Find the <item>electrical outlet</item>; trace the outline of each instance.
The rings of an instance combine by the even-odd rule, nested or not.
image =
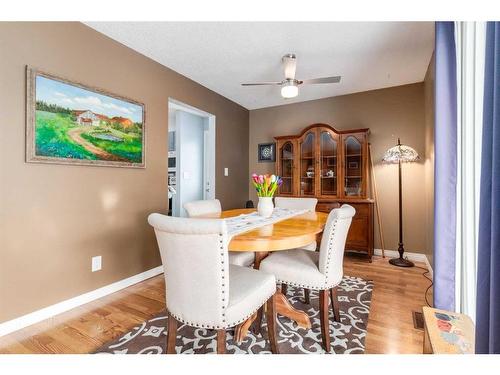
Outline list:
[[[92,257],[92,264],[91,268],[92,272],[95,272],[101,270],[102,266],[102,256],[94,256],[96,257]]]

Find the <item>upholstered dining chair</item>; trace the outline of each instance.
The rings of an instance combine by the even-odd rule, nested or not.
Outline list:
[[[226,329],[233,327],[244,321],[265,304],[269,338],[272,352],[278,353],[275,333],[276,325],[275,295],[276,291],[276,281],[274,275],[259,270],[229,264],[227,247],[228,239],[226,221],[214,219],[195,219],[171,217],[155,213],[148,216],[148,223],[154,227],[163,266],[166,286],[166,303],[168,315],[167,353],[175,353],[175,346],[178,321],[189,326],[217,330],[217,353],[224,353],[226,345]]]
[[[319,252],[313,252],[302,249],[298,249],[275,252],[260,262],[260,270],[275,275],[278,283],[286,284],[291,286],[310,289],[319,291],[319,304],[322,340],[325,351],[330,352],[329,313],[329,294],[331,299],[335,322],[340,320],[340,313],[337,289],[343,277],[343,257],[347,235],[355,210],[352,206],[344,204],[340,208],[334,209],[330,212],[324,229]]]
[[[305,209],[314,212],[318,201],[318,199],[314,198],[298,198],[280,197],[275,197],[275,207],[297,210]],[[315,241],[300,248],[302,249],[312,251],[316,251],[317,247],[317,242]],[[304,288],[304,295],[305,303],[310,304],[309,290]],[[287,291],[287,287],[285,283],[282,286],[282,292],[286,295]]]
[[[190,218],[199,216],[212,214],[219,215],[222,210],[220,202],[217,198],[212,200],[201,200],[189,202],[185,203],[183,206],[187,213]],[[229,251],[229,263],[232,264],[246,267],[251,266],[254,262],[255,258],[255,254],[253,252],[237,251]]]
[[[315,211],[318,199],[314,198],[296,198],[280,197],[276,197],[274,203],[275,203],[275,207],[279,208],[283,208],[297,210],[301,210],[305,209],[313,212]],[[316,240],[310,244],[306,245],[301,248],[306,250],[315,251],[317,247]]]

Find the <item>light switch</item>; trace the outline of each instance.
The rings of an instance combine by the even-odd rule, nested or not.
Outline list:
[[[186,172],[183,172],[183,178],[185,179],[189,179],[190,177],[190,173],[188,171],[184,171]]]
[[[229,176],[229,170],[226,166],[224,169],[224,176]]]
[[[94,256],[96,257],[92,257],[92,262],[91,271],[94,272],[98,271],[102,269],[102,256]]]

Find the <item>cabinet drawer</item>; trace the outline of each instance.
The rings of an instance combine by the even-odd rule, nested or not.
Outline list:
[[[368,217],[370,214],[372,205],[370,204],[365,204],[353,203],[351,204],[349,203],[356,211],[355,217]]]
[[[333,209],[335,208],[339,208],[340,206],[341,205],[337,202],[319,202],[316,207],[316,211],[328,213]]]
[[[371,205],[362,203],[353,203],[345,202],[347,204],[351,205],[356,211],[355,217],[366,217],[370,215],[371,209]],[[344,202],[318,202],[316,207],[316,211],[329,213],[332,209],[340,207]]]

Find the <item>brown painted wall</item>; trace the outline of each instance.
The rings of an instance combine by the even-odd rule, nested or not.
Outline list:
[[[426,255],[433,268],[434,214],[434,110],[435,102],[434,97],[435,75],[435,57],[433,53],[425,78],[424,83],[425,117],[425,173],[426,195],[426,240],[427,244],[426,249]]]
[[[257,144],[273,141],[273,136],[294,134],[298,133],[306,126],[315,123],[327,123],[338,129],[370,128],[371,132],[370,137],[378,189],[385,245],[387,249],[396,250],[398,241],[398,186],[397,167],[393,165],[382,165],[381,159],[385,151],[396,143],[398,136],[405,143],[415,148],[422,158],[422,162],[404,165],[403,170],[404,198],[405,246],[407,251],[425,253],[427,247],[426,232],[426,194],[424,157],[425,153],[425,134],[424,83],[413,84],[305,102],[250,111],[249,173],[270,173],[274,171],[274,164],[257,162]],[[376,225],[375,232],[375,247],[380,248],[378,229]],[[249,184],[249,197],[256,202],[256,197],[253,189]]]
[[[50,23],[0,23],[0,120],[1,126],[0,149],[0,322],[5,321],[139,273],[159,265],[160,260],[153,232],[145,220],[150,212],[165,212],[167,208],[167,140],[168,98],[171,97],[216,115],[217,119],[216,194],[225,208],[242,207],[248,194],[248,110],[79,23]],[[107,90],[145,103],[147,136],[146,155],[147,168],[143,170],[102,167],[63,166],[25,163],[25,65],[30,65],[63,77]],[[91,257],[95,255],[103,255],[103,270],[95,273],[90,272]],[[223,177],[223,167],[230,167],[230,177]]]

